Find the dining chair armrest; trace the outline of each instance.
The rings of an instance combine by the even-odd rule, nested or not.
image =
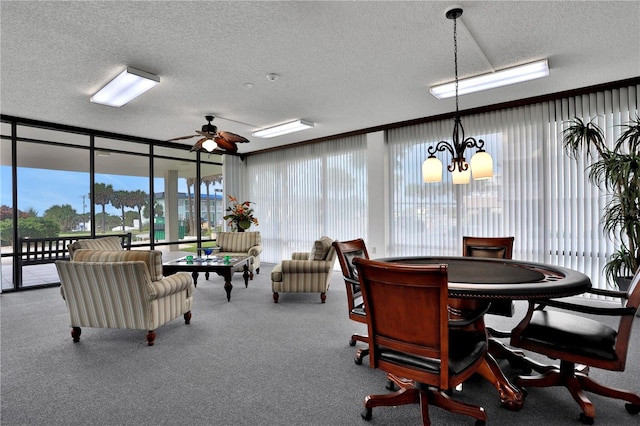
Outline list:
[[[343,276],[344,281],[345,281],[352,285],[360,285],[360,284],[359,280],[350,278],[345,276]]]
[[[598,307],[576,304],[554,300],[547,300],[539,302],[540,304],[534,309],[538,310],[542,310],[547,306],[577,312],[596,315],[613,316],[635,315],[636,309],[631,307],[609,308]]]
[[[608,290],[602,289],[592,288],[588,290],[587,289],[586,293],[617,298],[625,299],[629,298],[627,292],[614,290]]]

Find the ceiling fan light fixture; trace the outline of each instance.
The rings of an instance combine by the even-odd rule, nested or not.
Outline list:
[[[299,131],[314,127],[316,125],[312,122],[301,119],[299,119],[294,121],[266,128],[253,132],[251,136],[262,138],[269,138],[278,136]]]
[[[217,147],[217,146],[216,142],[212,139],[206,139],[202,144],[202,148],[204,148],[207,152],[211,152],[215,150]]]
[[[115,107],[120,107],[134,99],[157,85],[160,81],[159,77],[153,74],[130,67],[128,67],[93,95],[90,99],[91,102]]]
[[[462,95],[481,91],[532,80],[549,76],[548,59],[544,59],[526,64],[508,68],[494,72],[458,80],[458,94]],[[455,81],[430,87],[430,93],[439,100],[456,96]]]

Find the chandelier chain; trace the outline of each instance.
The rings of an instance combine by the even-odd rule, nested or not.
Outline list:
[[[455,92],[456,114],[459,110],[458,91],[458,59],[457,36],[457,18],[454,18],[454,60],[455,82]]]

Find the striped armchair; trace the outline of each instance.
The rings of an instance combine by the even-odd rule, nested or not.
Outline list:
[[[156,335],[155,329],[183,314],[186,325],[190,323],[194,288],[192,275],[185,272],[162,277],[162,251],[131,251],[125,250],[109,251],[82,249],[75,249],[72,261],[57,261],[56,265],[61,283],[61,293],[70,315],[71,334],[74,342],[79,342],[82,327],[113,328],[147,330],[146,339],[149,346],[154,344]]]
[[[218,232],[216,243],[220,250],[216,255],[221,257],[227,255],[232,257],[245,256],[252,256],[252,259],[249,263],[249,270],[251,279],[253,279],[253,271],[259,274],[260,264],[260,254],[262,251],[260,231],[252,232]],[[239,265],[235,271],[243,271],[243,265]]]
[[[92,239],[81,239],[74,242],[67,247],[70,259],[73,259],[75,251],[81,249],[85,249],[109,251],[117,251],[124,250],[124,242],[122,238],[118,236],[108,236],[106,237],[100,237]]]
[[[274,267],[271,274],[273,298],[274,302],[278,303],[280,292],[313,292],[320,293],[321,303],[325,303],[326,297],[326,292],[328,291],[330,278],[336,258],[336,251],[332,245],[333,241],[328,237],[324,236],[315,242],[311,252],[294,252],[291,259],[282,261]]]

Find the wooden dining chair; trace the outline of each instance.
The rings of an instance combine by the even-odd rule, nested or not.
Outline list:
[[[369,259],[367,248],[363,239],[355,239],[347,241],[334,241],[333,243],[341,268],[346,289],[348,314],[349,318],[356,322],[366,324],[366,316],[356,269],[352,262],[354,258],[359,257]],[[357,365],[362,364],[363,357],[367,356],[369,352],[368,346],[369,342],[369,336],[357,333],[353,333],[349,341],[350,346],[355,346],[357,341],[363,342],[367,344],[367,348],[362,348],[357,350],[354,360]]]
[[[508,259],[512,259],[514,237],[479,237],[463,236],[463,257],[497,258]],[[491,305],[487,313],[489,314],[512,317],[514,313],[514,302],[510,299],[491,300]],[[494,337],[509,337],[511,332],[496,330],[492,328],[488,328],[489,333]]]
[[[477,425],[485,424],[487,417],[482,407],[455,400],[449,397],[448,391],[466,380],[482,366],[487,349],[486,333],[482,330],[458,327],[449,322],[448,303],[448,265],[410,265],[375,261],[356,257],[352,262],[356,266],[367,313],[370,366],[387,372],[387,377],[400,388],[393,393],[381,395],[370,395],[365,398],[362,416],[365,420],[372,420],[372,407],[393,406],[415,403],[421,405],[422,425],[429,425],[429,405],[436,405],[449,411],[474,417]]]
[[[628,401],[625,405],[627,411],[632,414],[640,413],[640,396],[633,392],[608,387],[598,383],[584,372],[576,369],[576,365],[582,365],[614,371],[624,371],[626,363],[630,337],[634,319],[640,305],[640,268],[636,273],[627,292],[593,289],[586,291],[594,295],[619,298],[626,302],[624,307],[596,307],[556,300],[548,300],[541,302],[530,301],[526,316],[513,331],[510,345],[545,355],[551,358],[560,360],[559,366],[538,365],[533,369],[544,372],[536,376],[519,376],[515,382],[518,387],[534,387],[565,386],[582,410],[580,420],[586,424],[594,424],[595,408],[583,391],[591,392],[608,397]],[[581,314],[588,314],[618,319],[617,329]],[[638,383],[632,379],[630,383]],[[545,309],[552,306],[553,310]]]

